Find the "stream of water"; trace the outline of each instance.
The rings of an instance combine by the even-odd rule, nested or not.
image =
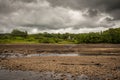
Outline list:
[[[89,80],[89,77],[83,74],[78,76],[73,76],[73,75],[68,73],[64,74],[62,73],[48,72],[40,72],[26,71],[14,71],[4,70],[0,70],[0,80],[65,80],[63,79],[68,80]]]

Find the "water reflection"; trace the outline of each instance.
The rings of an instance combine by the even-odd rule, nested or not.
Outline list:
[[[56,53],[48,53],[34,54],[27,54],[13,53],[2,53],[1,55],[0,53],[0,58],[15,58],[28,57],[39,57],[52,56],[120,56],[120,54],[118,53],[105,53],[99,54],[101,53],[87,53],[89,54],[85,53],[84,54],[80,53],[82,54],[72,53],[66,53],[62,54]]]
[[[50,53],[48,54],[30,54],[25,57],[29,57],[42,56],[79,56],[79,54],[72,54],[74,53],[68,54],[61,54],[53,53],[55,54]]]
[[[39,72],[25,71],[14,71],[4,70],[0,70],[0,80],[89,80],[89,77],[83,74],[76,76],[71,75],[73,74],[67,73],[62,73],[48,72]]]

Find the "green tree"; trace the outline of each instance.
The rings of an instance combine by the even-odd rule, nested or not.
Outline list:
[[[27,31],[22,31],[15,29],[11,32],[12,37],[13,36],[18,37],[25,37],[23,38],[27,37],[28,34]]]

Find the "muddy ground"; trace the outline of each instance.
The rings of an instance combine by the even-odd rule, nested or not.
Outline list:
[[[8,53],[12,53],[31,54],[36,54],[57,53],[65,53],[65,54],[69,53],[86,54],[90,54],[88,55],[81,56],[83,55],[77,56],[41,56],[27,57],[1,58],[0,61],[0,65],[1,69],[10,70],[31,71],[40,72],[53,72],[56,74],[62,73],[62,75],[61,76],[65,78],[63,79],[56,79],[59,80],[73,80],[71,79],[67,79],[65,74],[70,74],[72,78],[73,77],[83,75],[87,76],[87,79],[80,79],[82,80],[120,80],[120,45],[118,44],[90,44],[72,45],[32,45],[12,45],[9,44],[5,45],[0,45],[0,48],[1,54]],[[110,56],[108,55],[112,53],[118,54],[116,55],[112,55]],[[109,53],[106,55],[99,55],[102,54],[106,54],[104,53]],[[97,55],[91,55],[92,54],[99,54]],[[79,79],[75,79],[78,80],[80,80]],[[40,80],[42,79],[37,79]],[[48,78],[47,80],[49,80]],[[52,80],[54,80],[53,78]],[[24,52],[25,51],[27,52]]]
[[[2,65],[5,69],[14,70],[31,71],[44,72],[48,72],[65,73],[63,74],[68,73],[73,74],[74,76],[78,75],[82,75],[83,74],[88,76],[92,80],[92,77],[101,78],[97,80],[120,80],[120,56],[81,56],[67,57],[69,56],[65,57],[54,57],[50,56],[48,57],[39,57],[23,58],[14,58],[5,60],[1,60],[0,65]]]

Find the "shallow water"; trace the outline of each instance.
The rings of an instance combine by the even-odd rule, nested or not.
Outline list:
[[[0,53],[0,58],[15,58],[28,57],[38,57],[42,56],[40,57],[51,56],[120,56],[120,53],[108,53],[98,54],[100,53],[97,54],[88,53],[90,54],[84,54],[70,53],[66,53],[62,54],[56,53],[48,53],[34,54],[27,54],[13,53],[2,53],[1,55]]]
[[[51,56],[79,56],[79,54],[69,53],[71,54],[62,54],[54,53],[50,53],[44,54],[46,53],[36,54],[26,54],[12,53],[2,53],[4,54],[0,54],[0,58],[15,58],[28,57],[37,57],[42,56],[40,57]]]
[[[48,53],[46,54],[31,54],[27,55],[27,57],[40,56],[79,56],[79,54],[70,53],[72,54],[68,53],[70,54],[62,54],[52,53]]]
[[[107,75],[103,77],[101,76],[90,76],[90,77],[86,75],[83,74],[79,75],[75,75],[68,73],[62,73],[48,72],[40,72],[26,71],[15,70],[13,71],[0,69],[0,80],[107,80],[109,78],[111,80],[112,80],[112,77],[114,77],[110,74]],[[120,79],[115,79],[118,80]]]
[[[0,70],[0,80],[61,80],[65,79],[66,80],[89,80],[89,77],[83,74],[79,76],[73,76],[73,75],[68,73],[64,74],[62,73],[48,72],[40,72],[26,71],[14,71],[4,70]]]

